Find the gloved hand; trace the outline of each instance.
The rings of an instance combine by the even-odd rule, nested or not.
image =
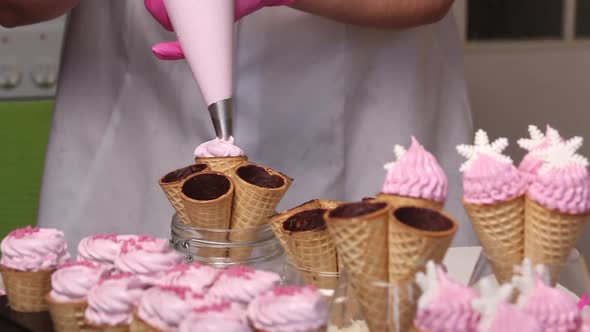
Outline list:
[[[235,20],[238,21],[239,19],[267,6],[279,6],[291,4],[298,0],[235,0]],[[152,47],[152,50],[157,57],[163,60],[176,60],[183,59],[184,55],[181,47],[178,41],[171,42],[160,43]],[[144,0],[145,6],[155,19],[166,29],[170,31],[174,31],[167,13],[163,0]]]

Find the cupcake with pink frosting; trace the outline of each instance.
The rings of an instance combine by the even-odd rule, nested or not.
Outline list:
[[[291,286],[287,287],[277,287],[262,293],[251,302],[248,307],[248,317],[251,323],[258,331],[265,332],[313,332],[318,331],[327,324],[328,316],[328,306],[325,300],[316,288],[310,286],[302,287]]]
[[[124,241],[120,253],[116,258],[114,262],[114,267],[119,271],[138,275],[143,280],[147,282],[155,282],[162,276],[164,272],[176,265],[181,263],[184,259],[182,255],[170,247],[169,241],[153,237],[141,236],[140,237],[131,239]]]
[[[475,134],[475,145],[461,145],[457,147],[458,152],[468,160],[460,168],[463,175],[463,203],[499,283],[510,281],[513,274],[513,266],[521,264],[524,254],[524,196],[527,189],[527,180],[515,166],[510,158],[502,153],[508,145],[508,140],[504,137],[490,143],[487,132],[480,130]]]
[[[89,261],[104,265],[111,266],[114,264],[115,259],[119,254],[124,240],[128,240],[134,238],[134,236],[121,236],[114,234],[96,234],[84,238],[80,241],[77,248],[78,252],[77,260],[82,261]]]
[[[10,307],[15,311],[30,312],[46,311],[49,307],[44,297],[51,291],[51,276],[58,266],[66,262],[70,257],[63,232],[55,229],[35,228],[28,226],[13,231],[4,238],[0,245],[2,256],[0,263],[0,270],[5,285]]]
[[[514,288],[511,284],[506,284],[497,289],[488,278],[481,281],[481,290],[482,298],[473,301],[473,308],[480,312],[482,318],[478,327],[478,332],[545,332],[541,325],[531,316],[521,310],[515,305],[509,303],[510,299],[513,296]]]
[[[394,149],[397,161],[386,164],[385,167],[387,173],[381,193],[378,195],[378,199],[386,201],[395,206],[416,206],[429,208],[439,210],[443,207],[448,195],[448,180],[442,168],[435,157],[429,152],[412,136],[410,148],[407,150],[401,146],[396,145]]]
[[[189,288],[185,287],[163,286],[157,286],[149,289],[142,295],[135,313],[132,330],[145,331],[176,332],[180,324],[193,307],[206,305],[209,302],[203,295],[195,293]]]
[[[205,294],[215,281],[221,270],[219,269],[197,263],[193,263],[191,264],[179,264],[166,271],[161,278],[156,281],[156,285],[165,286],[188,287],[195,293]]]
[[[240,303],[247,305],[253,299],[261,293],[272,288],[277,285],[281,279],[278,274],[271,272],[259,270],[250,267],[242,266],[235,266],[225,270],[218,275],[217,279],[209,291],[208,294],[214,297]]]
[[[220,302],[194,308],[180,325],[179,332],[190,332],[194,331],[213,332],[251,332],[252,330],[248,322],[246,309],[243,305],[225,300]]]
[[[520,272],[521,276],[515,276],[513,282],[519,291],[519,297],[516,305],[524,312],[533,317],[540,323],[544,331],[576,332],[581,328],[582,318],[576,302],[571,296],[562,290],[550,286],[547,282],[549,278],[547,271],[540,265],[534,268],[532,262],[527,259],[523,264]]]
[[[536,264],[544,264],[551,269],[552,284],[556,282],[562,267],[568,258],[590,215],[590,173],[588,169],[588,160],[577,153],[584,141],[580,136],[565,141],[557,137],[551,137],[550,146],[533,154],[543,161],[543,165],[538,171],[537,175],[530,185],[527,192],[525,220],[525,256],[530,259]]]
[[[441,266],[436,266],[433,261],[429,261],[426,266],[426,273],[417,273],[416,280],[422,291],[422,295],[418,302],[418,308],[416,317],[414,321],[414,325],[419,331],[432,332],[476,332],[480,317],[479,313],[473,309],[472,302],[479,297],[478,293],[473,289],[459,284],[449,279],[446,273]]]
[[[519,169],[527,178],[531,182],[533,181],[543,164],[543,160],[536,156],[535,157],[535,152],[541,151],[549,147],[552,141],[560,141],[561,139],[559,132],[548,125],[544,135],[536,126],[531,125],[528,129],[530,138],[525,138],[519,139],[517,143],[520,147],[528,152],[519,165]]]
[[[230,174],[233,169],[249,160],[245,155],[243,150],[236,145],[233,136],[228,140],[223,140],[218,138],[201,144],[194,150],[195,162],[208,164],[212,171],[219,172],[226,174]]]
[[[120,273],[101,279],[90,291],[87,298],[88,305],[84,316],[85,324],[89,326],[91,330],[105,331],[112,330],[124,330],[128,329],[132,321],[134,308],[138,303],[143,293],[145,292],[146,286],[141,280],[129,273]]]
[[[88,261],[66,262],[52,275],[51,280],[52,290],[46,297],[54,326],[57,331],[72,331],[77,329],[83,322],[84,313],[87,306],[87,296],[91,288],[95,286],[99,280],[107,271],[104,267],[99,264]]]

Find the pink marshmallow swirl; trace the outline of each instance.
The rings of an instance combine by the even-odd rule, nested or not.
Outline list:
[[[128,325],[132,322],[133,310],[144,291],[143,285],[131,274],[127,273],[123,273],[100,280],[98,284],[91,289],[87,297],[88,307],[85,313],[85,319],[93,325],[102,326],[109,326]]]
[[[489,328],[484,330],[479,330],[482,332],[545,332],[542,326],[531,316],[521,311],[515,306],[511,304],[503,303],[497,309],[496,314]],[[555,332],[562,330],[553,330]]]
[[[63,265],[55,272],[52,274],[51,281],[52,289],[50,295],[52,299],[58,302],[76,302],[85,301],[88,294],[91,288],[96,285],[101,277],[106,271],[102,266],[96,263],[88,261],[82,261],[78,262],[70,262]]]
[[[0,264],[8,268],[21,271],[37,271],[57,268],[60,265],[66,262],[70,257],[63,232],[55,229],[50,229],[27,226],[27,227],[14,230],[3,239],[0,245],[0,250],[2,253]]]
[[[166,286],[189,287],[194,293],[205,293],[214,282],[217,276],[221,271],[221,270],[208,266],[195,263],[191,264],[179,264],[168,270],[164,274],[156,283],[158,285]]]
[[[584,314],[583,317],[582,323],[579,332],[590,332],[590,314]]]
[[[539,322],[545,331],[573,332],[577,332],[581,325],[581,317],[576,303],[570,295],[559,289],[548,286],[539,278],[536,278],[534,287],[528,287],[521,289],[521,293],[518,304],[521,309]]]
[[[97,234],[83,238],[77,246],[78,251],[77,259],[80,261],[90,261],[106,265],[112,265],[117,255],[120,253],[123,240],[117,234]]]
[[[386,165],[388,170],[383,187],[382,192],[386,194],[417,198],[433,201],[442,202],[446,201],[448,193],[448,180],[443,170],[435,157],[429,152],[413,137],[411,139],[411,145],[408,151],[404,151],[400,146],[396,146],[397,161]]]
[[[472,304],[473,300],[479,297],[478,293],[473,289],[459,284],[450,280],[442,267],[436,266],[432,261],[427,264],[427,274],[418,273],[417,280],[423,292],[418,303],[418,309],[416,317],[413,324],[422,331],[435,332],[453,332],[457,331],[470,332],[476,332],[480,317],[479,313],[473,309]]]
[[[212,332],[250,332],[251,330],[248,323],[247,314],[245,307],[238,303],[222,300],[222,301],[203,306],[197,306],[187,317],[184,322],[180,325],[179,332],[203,331]]]
[[[567,214],[583,214],[590,211],[590,177],[587,168],[581,165],[567,165],[569,166],[552,168],[546,171],[540,171],[528,190],[528,196],[539,204],[548,208],[554,210]]]
[[[480,154],[463,173],[463,179],[464,201],[471,204],[483,205],[494,204],[508,201],[523,195],[526,191],[527,187],[527,181],[518,170],[511,162],[497,158],[494,156],[486,154]]]
[[[326,325],[328,317],[328,306],[321,294],[315,288],[310,286],[302,287],[288,286],[290,287],[277,287],[269,291],[264,292],[252,301],[248,307],[248,316],[252,324],[256,329],[268,332],[309,332],[316,331]]]
[[[222,157],[227,157],[244,156],[244,151],[240,148],[234,144],[234,138],[232,137],[228,140],[220,140],[219,138],[203,143],[197,147],[194,153],[195,157],[199,158]]]
[[[214,297],[225,299],[245,304],[249,303],[251,300],[264,291],[271,289],[279,283],[281,278],[278,274],[271,272],[256,270],[250,267],[240,266],[235,266],[224,271],[219,274],[216,281],[210,289],[208,294]]]
[[[114,261],[115,268],[121,271],[136,274],[142,276],[149,277],[147,279],[159,278],[163,272],[182,262],[183,258],[181,254],[171,248],[168,241],[164,239],[160,239],[152,237],[142,236],[136,239],[130,239],[123,242],[121,252]]]
[[[202,305],[206,304],[206,300],[202,295],[193,293],[190,288],[180,287],[154,287],[147,290],[141,297],[137,311],[139,318],[151,326],[165,332],[170,332],[175,331],[194,305]]]

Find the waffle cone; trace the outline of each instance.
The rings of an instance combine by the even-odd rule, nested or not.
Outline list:
[[[48,293],[45,299],[48,304],[50,313],[55,331],[58,332],[78,332],[82,330],[84,326],[84,316],[87,305],[87,301],[71,302],[58,302],[52,299]]]
[[[188,216],[183,205],[180,193],[181,193],[181,184],[184,179],[190,175],[196,173],[207,170],[210,167],[206,164],[195,164],[176,170],[165,175],[159,180],[159,184],[169,201],[174,207],[181,222],[188,224],[189,222]]]
[[[330,210],[338,206],[341,202],[319,199],[314,199],[291,209],[282,212],[273,216],[269,219],[271,228],[275,236],[279,241],[283,247],[288,256],[288,257],[292,257],[290,250],[285,238],[285,233],[282,226],[283,222],[290,218],[292,216],[298,213],[308,210],[323,208]]]
[[[151,326],[143,320],[135,313],[133,319],[133,320],[130,326],[130,332],[162,332],[161,330]]]
[[[295,232],[286,232],[285,237],[289,250],[291,263],[308,273],[302,273],[305,282],[314,286],[320,289],[336,289],[337,279],[328,273],[338,273],[338,261],[336,248],[329,232],[326,227],[318,230]]]
[[[576,243],[577,240],[590,216],[590,214],[584,214],[574,215],[561,213],[543,206],[526,196],[525,203],[524,257],[531,259],[534,264],[543,264],[550,268],[551,275],[551,279],[554,283],[558,281],[560,273]]]
[[[231,213],[234,194],[234,185],[230,178],[218,172],[205,171],[197,174],[192,175],[183,181],[182,186],[181,198],[189,220],[189,224],[195,227],[203,229],[229,229],[231,220]],[[185,190],[187,190],[186,183],[195,177],[204,175],[214,175],[221,176],[229,181],[229,189],[220,197],[210,200],[199,200],[193,199],[186,195]],[[198,255],[202,257],[226,257],[228,251],[223,248],[200,248]],[[222,232],[208,232],[207,241],[222,242],[226,241],[226,234]]]
[[[426,208],[436,210],[438,211],[443,209],[444,203],[425,199],[402,196],[381,193],[377,195],[377,200],[384,201],[390,204],[394,208],[405,206],[409,206]]]
[[[374,282],[387,282],[388,273],[387,254],[387,230],[389,215],[392,207],[385,205],[375,212],[358,217],[348,218],[332,218],[328,211],[325,218],[329,231],[332,236],[344,268],[349,272],[350,283],[356,294],[367,323],[372,331],[385,331],[381,327],[388,317],[388,303],[387,292],[374,286]]]
[[[15,270],[1,265],[0,270],[5,286],[9,304],[12,310],[19,312],[40,312],[47,311],[49,307],[44,297],[51,291],[51,275],[56,270],[45,270],[33,272]]]
[[[198,163],[203,163],[208,164],[210,169],[213,171],[222,173],[226,175],[230,176],[235,168],[249,161],[246,156],[237,156],[235,157],[219,157],[201,158],[197,158],[194,160]]]
[[[234,183],[235,189],[231,221],[231,226],[232,230],[239,229],[255,229],[268,222],[270,216],[273,215],[276,208],[293,181],[292,179],[270,168],[250,163],[246,163],[233,170],[232,178]],[[238,175],[241,170],[248,168],[254,168],[262,170],[274,177],[280,178],[282,185],[274,188],[263,187],[248,182]],[[252,250],[251,246],[250,247],[232,248],[229,256],[233,260],[240,261],[249,258]],[[230,241],[240,243],[253,241],[255,238],[253,232],[236,232],[230,234]]]
[[[82,329],[82,332],[129,332],[130,330],[130,326],[128,325],[106,326],[108,325],[97,325],[92,323],[85,320],[84,325],[84,329]]]
[[[524,257],[524,240],[525,236],[524,225],[524,221],[525,209],[523,196],[503,203],[491,205],[477,205],[464,202],[465,209],[471,220],[474,229],[482,245],[484,251],[489,261],[496,278],[500,284],[510,281],[513,275],[515,265],[520,265]]]

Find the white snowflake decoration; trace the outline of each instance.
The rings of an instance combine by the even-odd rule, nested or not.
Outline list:
[[[459,171],[463,172],[468,169],[475,160],[482,154],[490,156],[509,163],[512,163],[512,159],[502,153],[508,145],[508,140],[505,138],[500,138],[491,143],[490,144],[489,138],[486,132],[480,129],[476,132],[474,145],[468,145],[464,144],[457,146],[457,150],[460,155],[464,156],[467,160],[461,167]]]
[[[549,126],[547,128],[546,135],[542,133],[540,129],[533,125],[529,125],[528,129],[530,137],[529,139],[523,138],[518,140],[518,145],[523,149],[528,151],[532,151],[536,149],[541,145],[548,139],[551,141],[560,141],[561,139],[559,132],[555,129]]]
[[[480,329],[484,331],[488,330],[493,322],[500,304],[509,303],[514,291],[514,287],[510,284],[505,284],[498,288],[490,278],[485,278],[480,281],[481,298],[474,300],[472,304],[473,309],[480,313],[482,317],[480,324]]]
[[[395,145],[393,150],[394,154],[396,157],[396,161],[390,162],[384,165],[384,169],[386,170],[390,170],[396,163],[396,162],[400,160],[407,151],[403,146],[399,145]]]
[[[581,155],[577,154],[577,152],[583,144],[583,137],[575,137],[565,141],[562,140],[558,137],[550,137],[550,145],[548,148],[532,152],[534,156],[542,160],[543,161],[543,165],[540,170],[541,174],[553,169],[565,168],[571,166],[577,166],[588,167],[589,164],[588,159]]]
[[[516,275],[512,279],[512,284],[519,290],[520,294],[518,301],[518,306],[523,307],[526,303],[528,295],[532,293],[536,286],[539,279],[548,286],[550,282],[550,276],[547,268],[543,265],[534,265],[530,259],[524,259],[522,266],[516,266],[515,269]]]
[[[429,303],[431,303],[438,292],[439,284],[437,267],[434,261],[431,260],[426,263],[426,272],[418,272],[416,275],[416,282],[422,291],[423,295],[419,298],[418,305],[419,308],[423,308],[427,307]]]

